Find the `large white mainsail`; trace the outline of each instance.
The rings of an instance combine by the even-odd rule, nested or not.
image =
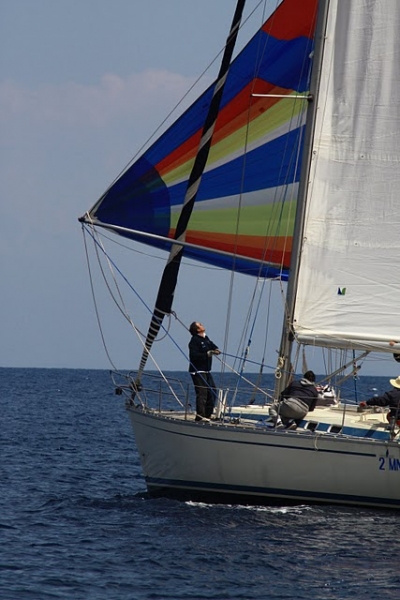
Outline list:
[[[355,347],[360,346],[390,350],[389,339],[400,339],[400,323],[398,319],[398,306],[400,295],[400,197],[400,47],[398,41],[400,26],[400,2],[396,0],[373,0],[366,11],[365,0],[331,0],[328,20],[312,157],[306,216],[294,320],[294,327],[300,341],[340,347]]]

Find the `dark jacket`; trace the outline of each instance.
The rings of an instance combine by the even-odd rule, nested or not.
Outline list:
[[[206,335],[205,337],[195,334],[191,339],[189,343],[189,371],[192,372],[200,371],[207,372],[211,370],[212,361],[212,357],[207,355],[208,350],[217,350],[218,348]]]
[[[283,391],[281,395],[281,399],[292,397],[300,400],[307,404],[309,411],[313,411],[316,405],[318,398],[318,392],[316,388],[314,383],[311,382],[304,378],[300,380],[295,380]]]
[[[396,416],[400,415],[400,389],[394,388],[382,394],[383,395],[368,399],[365,403],[369,406],[387,406],[391,408],[390,412],[392,416]]]

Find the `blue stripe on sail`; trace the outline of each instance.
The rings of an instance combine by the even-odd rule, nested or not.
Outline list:
[[[203,174],[197,197],[197,203],[206,200],[276,187],[299,181],[300,169],[297,149],[293,155],[293,148],[297,148],[299,137],[302,136],[303,126],[286,134],[246,154],[245,174],[243,178],[243,157],[239,157]],[[188,182],[184,181],[169,188],[171,206],[182,204]],[[286,156],[286,165],[282,165]]]
[[[264,31],[259,31],[244,49],[231,65],[222,100],[220,110],[239,94],[242,89],[256,77],[274,85],[290,90],[304,92],[308,90],[309,62],[305,63],[304,56],[309,55],[313,45],[312,40],[302,37],[289,41],[278,40],[266,35]],[[154,166],[194,134],[202,128],[215,86],[211,86],[157,141],[144,155]],[[264,50],[267,43],[268,51],[255,69],[254,58],[260,48]]]
[[[111,188],[96,211],[96,216],[100,221],[167,237],[170,229],[170,206],[182,204],[187,185],[187,181],[167,188],[155,169],[142,157]],[[246,157],[246,176],[242,180],[242,156],[204,174],[197,197],[197,203],[205,200],[270,188],[299,181],[299,166],[295,156],[286,158],[287,166],[282,169],[282,160],[286,154],[296,147],[298,138],[302,132],[302,127],[248,153]],[[225,265],[227,260],[214,257],[210,264],[217,262],[219,266]],[[163,249],[167,246],[162,242],[152,241],[150,244]],[[143,237],[128,236],[143,242]],[[237,174],[235,178],[231,177],[233,173]],[[206,252],[203,259],[207,258]]]
[[[198,249],[193,249],[189,247],[185,247],[184,255],[185,259],[189,258],[201,261],[201,262],[225,269],[248,275],[272,278],[278,277],[283,281],[288,281],[288,270],[281,267],[270,266],[266,261],[264,264],[253,262],[249,259],[242,259],[237,256],[232,257],[210,252],[211,251],[204,252]]]
[[[170,227],[170,210],[169,191],[155,169],[142,157],[126,172],[119,179],[106,194],[96,212],[96,218],[103,222],[164,236],[168,235]],[[153,243],[157,247],[165,248],[165,244]]]

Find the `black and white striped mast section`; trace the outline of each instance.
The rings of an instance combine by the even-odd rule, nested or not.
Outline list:
[[[218,114],[221,100],[233,53],[241,21],[245,0],[238,0],[231,27],[227,40],[213,95],[205,122],[199,146],[190,175],[183,205],[176,228],[174,239],[181,242],[185,240],[186,231],[194,205],[201,180],[208,158],[214,129]],[[140,381],[153,343],[160,329],[165,315],[170,314],[181,260],[184,249],[182,245],[172,244],[169,257],[162,276],[156,301],[145,343],[136,380],[136,387],[140,390]]]

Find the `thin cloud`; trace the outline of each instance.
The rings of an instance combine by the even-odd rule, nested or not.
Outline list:
[[[33,90],[9,79],[0,83],[0,118],[5,124],[16,118],[27,119],[33,124],[59,124],[70,126],[103,127],[123,118],[145,118],[155,109],[158,113],[163,107],[164,113],[180,99],[193,83],[192,79],[164,70],[149,70],[142,73],[135,73],[125,78],[111,73],[104,74],[97,85],[86,85],[73,82],[68,82],[57,85],[43,85]]]

